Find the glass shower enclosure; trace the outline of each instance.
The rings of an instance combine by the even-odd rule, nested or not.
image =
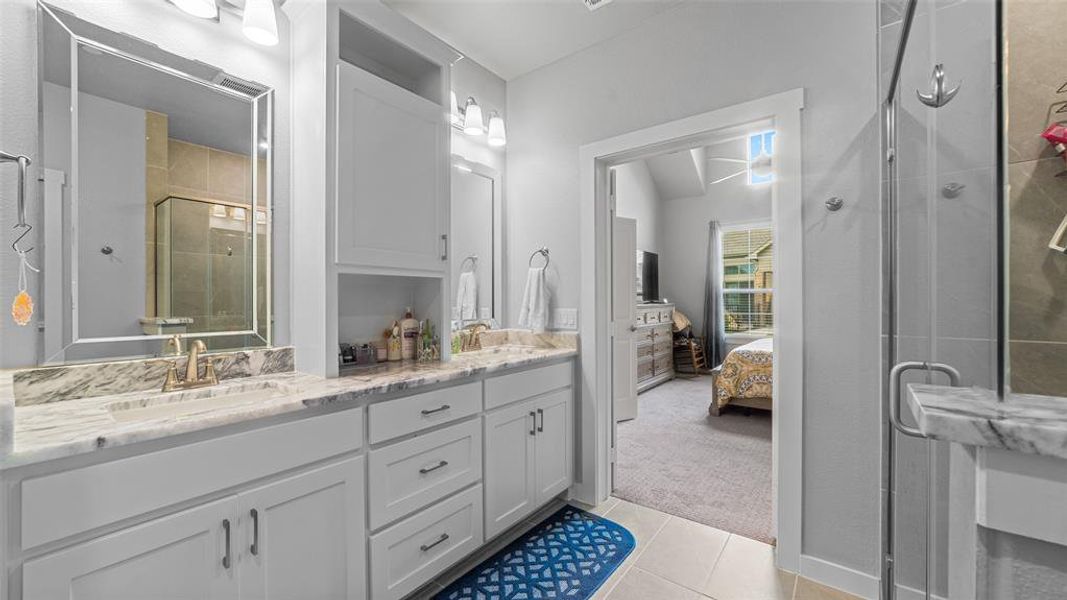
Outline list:
[[[943,598],[976,599],[977,546],[974,507],[974,450],[922,437],[906,407],[907,384],[919,382],[999,389],[1003,360],[1000,325],[1002,244],[1001,239],[999,55],[998,8],[994,0],[880,0],[879,61],[883,121],[882,144],[883,354],[882,599]]]
[[[251,330],[254,324],[253,315],[267,315],[268,254],[266,209],[253,210],[251,205],[218,200],[168,196],[155,203],[155,295],[157,316],[168,319],[173,329],[186,333]],[[217,339],[207,338],[206,343],[215,348],[255,345],[254,336],[240,336],[240,341],[222,335]],[[261,338],[266,339],[266,319],[261,319],[257,324]]]

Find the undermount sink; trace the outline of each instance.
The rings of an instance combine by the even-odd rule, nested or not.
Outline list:
[[[113,402],[106,407],[114,421],[121,422],[184,416],[243,405],[249,405],[293,394],[296,390],[290,386],[274,381],[259,381],[222,384],[204,388],[166,393],[147,394],[139,397]]]

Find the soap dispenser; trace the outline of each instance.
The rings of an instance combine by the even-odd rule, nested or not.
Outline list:
[[[419,333],[419,321],[414,318],[411,307],[407,307],[404,318],[400,323],[401,334],[402,356],[403,360],[412,360],[416,358],[416,349]]]

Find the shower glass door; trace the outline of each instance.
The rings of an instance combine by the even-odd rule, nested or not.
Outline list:
[[[997,308],[997,122],[995,6],[993,0],[880,0],[879,63],[883,104],[883,279],[884,283],[883,422],[883,598],[975,598],[974,464],[971,450],[919,436],[907,402],[908,383],[957,384],[995,389],[998,381]],[[899,403],[900,428],[890,422],[890,403]],[[947,376],[958,372],[958,382]]]

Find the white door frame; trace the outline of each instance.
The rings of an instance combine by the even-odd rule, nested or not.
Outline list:
[[[776,270],[774,311],[775,327],[773,365],[773,477],[776,488],[773,516],[777,539],[777,565],[784,570],[799,572],[802,528],[803,302],[801,111],[804,105],[804,90],[800,88],[620,135],[582,146],[579,151],[581,192],[579,212],[581,272],[580,306],[582,316],[580,330],[581,390],[580,421],[580,483],[573,488],[574,498],[592,505],[606,500],[610,493],[611,431],[611,255],[611,215],[607,193],[608,167],[651,153],[681,147],[714,131],[741,124],[770,120],[778,133],[775,140],[775,181],[772,185],[772,211]]]

